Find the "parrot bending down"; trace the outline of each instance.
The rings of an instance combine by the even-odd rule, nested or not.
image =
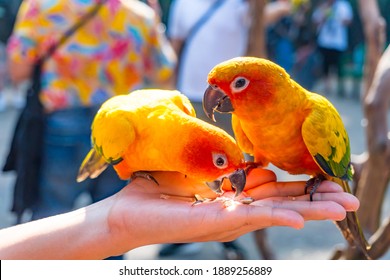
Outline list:
[[[147,171],[176,171],[196,180],[204,182],[213,190],[218,193],[222,193],[221,186],[224,178],[229,178],[237,197],[243,190],[246,180],[244,156],[233,137],[221,129],[195,117],[195,111],[187,97],[177,91],[150,89],[148,90],[138,90],[126,95],[115,96],[105,102],[98,111],[92,124],[92,132],[91,136],[92,148],[80,166],[77,182],[81,182],[87,178],[95,178],[101,174],[109,164],[112,164],[119,177],[124,180],[141,176],[153,180],[158,183]]]
[[[269,163],[292,174],[307,174],[311,176],[306,185],[305,192],[310,189],[310,200],[322,181],[328,179],[336,182],[342,186],[345,192],[352,193],[347,181],[352,179],[353,171],[350,161],[350,147],[349,138],[340,116],[332,104],[324,97],[315,93],[307,91],[292,79],[283,68],[268,60],[254,57],[238,57],[223,62],[215,66],[208,75],[209,86],[206,90],[203,100],[203,108],[208,117],[214,120],[214,111],[225,113],[232,113],[232,126],[236,140],[242,151],[254,156],[254,165],[265,166]],[[368,259],[369,246],[362,232],[355,212],[348,212],[345,220],[336,223],[346,239],[352,246],[357,245]]]

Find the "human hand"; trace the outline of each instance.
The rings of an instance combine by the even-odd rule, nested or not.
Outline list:
[[[118,255],[137,247],[151,244],[188,242],[229,241],[249,232],[272,226],[287,226],[299,229],[303,227],[306,220],[342,220],[345,216],[347,211],[355,211],[359,206],[358,200],[350,194],[344,193],[338,185],[332,182],[323,182],[314,196],[314,201],[309,202],[309,196],[304,194],[304,182],[276,182],[276,176],[272,171],[256,168],[250,172],[244,194],[252,197],[256,200],[249,205],[238,203],[227,206],[222,200],[215,200],[195,205],[189,199],[194,192],[206,197],[213,198],[217,196],[203,185],[177,173],[163,172],[152,173],[159,184],[140,178],[136,179],[117,194],[111,197],[112,205],[108,217],[108,224]],[[234,196],[227,185],[225,196]]]

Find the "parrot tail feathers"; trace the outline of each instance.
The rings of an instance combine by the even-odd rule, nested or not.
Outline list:
[[[360,226],[359,222],[357,218],[356,212],[347,212],[346,218],[344,220],[336,222],[337,226],[349,244],[352,248],[358,247],[363,254],[367,259],[371,259],[370,253],[369,253],[371,246],[366,239]]]
[[[347,240],[351,247],[358,247],[367,259],[371,259],[369,252],[371,246],[368,242],[365,237],[357,216],[357,214],[354,210],[353,212],[347,212],[346,218],[344,220],[335,222],[337,225],[346,240]],[[338,178],[332,178],[332,181],[336,182],[343,188],[344,192],[352,193],[348,181],[342,180]]]
[[[77,182],[81,182],[88,178],[88,177],[92,179],[96,178],[97,177],[107,168],[108,164],[105,160],[95,149],[91,149],[80,166],[77,178],[76,177]]]

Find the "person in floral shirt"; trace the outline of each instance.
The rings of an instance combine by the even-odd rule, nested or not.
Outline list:
[[[76,178],[79,166],[90,148],[90,126],[97,110],[104,101],[115,95],[126,94],[135,89],[149,87],[171,88],[170,83],[176,61],[175,55],[163,32],[159,18],[151,8],[142,2],[134,0],[24,0],[19,11],[14,31],[8,43],[9,69],[12,81],[18,83],[30,78],[34,63],[72,26],[96,5],[100,1],[104,2],[97,14],[76,31],[44,64],[41,77],[42,87],[40,98],[47,115],[39,198],[32,210],[32,218],[36,219],[68,211],[73,208],[77,197],[83,192],[89,192],[93,202],[111,195],[124,186],[125,182],[121,182],[113,170],[106,170],[99,178],[78,184]]]
[[[48,111],[97,105],[114,95],[127,93],[131,90],[145,86],[145,83],[158,85],[167,80],[172,73],[173,59],[173,52],[159,31],[159,22],[152,10],[138,1],[130,0],[107,0],[97,15],[83,26],[58,49],[50,60],[45,64],[42,76],[43,88],[41,94],[43,104]],[[16,28],[8,43],[8,53],[11,64],[14,80],[18,81],[22,78],[28,78],[28,74],[21,77],[20,68],[26,64],[30,66],[55,43],[64,32],[87,12],[100,0],[73,0],[69,1],[53,0],[25,0],[19,11]]]

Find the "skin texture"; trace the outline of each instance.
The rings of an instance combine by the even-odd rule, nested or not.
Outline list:
[[[185,242],[230,241],[251,231],[272,226],[287,226],[299,229],[303,227],[306,220],[342,220],[348,211],[355,211],[359,206],[358,200],[353,196],[342,191],[341,187],[332,182],[324,181],[314,197],[314,201],[309,201],[309,196],[303,193],[304,182],[275,182],[275,173],[257,167],[249,174],[244,195],[251,195],[256,201],[249,205],[238,203],[227,205],[225,201],[215,200],[194,206],[192,202],[188,201],[192,194],[191,189],[196,188],[203,195],[215,198],[216,194],[177,172],[154,172],[153,176],[161,183],[158,187],[152,181],[141,178],[136,179],[118,193],[95,204],[67,213],[15,226],[0,230],[0,259],[101,259],[114,255],[118,255],[140,246],[152,244]],[[161,196],[161,194],[177,188],[181,193],[171,197]],[[224,193],[225,198],[233,195],[232,191]],[[193,188],[188,188],[186,184],[191,184]]]
[[[92,138],[93,148],[82,164],[78,180],[82,181],[89,176],[93,178],[99,175],[109,163],[114,164],[114,168],[121,179],[129,179],[138,171],[176,171],[196,180],[206,182],[211,182],[228,175],[244,167],[244,158],[234,139],[221,129],[195,117],[195,112],[188,99],[177,91],[159,90],[141,90],[133,92],[128,95],[123,95],[112,98],[103,104],[96,116],[92,125]],[[245,182],[243,180],[242,189]]]

